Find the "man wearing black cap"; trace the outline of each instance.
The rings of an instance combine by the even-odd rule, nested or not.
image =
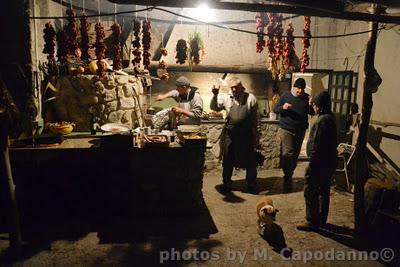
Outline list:
[[[304,90],[306,86],[306,81],[302,78],[298,78],[294,84],[292,90],[283,94],[280,99],[274,110],[275,113],[280,114],[280,128],[281,150],[281,164],[284,174],[284,182],[290,182],[294,171],[297,165],[297,162],[300,152],[306,129],[308,128],[308,114],[313,114],[312,108],[310,106],[310,97]]]
[[[203,102],[197,87],[191,86],[191,82],[188,78],[184,76],[180,76],[176,81],[176,90],[173,90],[165,94],[159,95],[156,97],[156,101],[161,101],[167,98],[172,98],[178,103],[178,107],[173,107],[172,110],[176,116],[178,125],[187,124],[195,124],[199,125],[200,123],[203,110]]]
[[[337,139],[335,119],[331,111],[331,99],[328,91],[322,91],[313,98],[312,102],[312,106],[317,116],[316,123],[312,126],[307,146],[307,153],[309,157],[309,164],[306,170],[305,177],[305,182],[304,193],[306,208],[306,218],[307,222],[297,225],[297,229],[305,231],[316,230],[327,222],[329,208],[330,188],[331,179],[336,167],[337,159]]]

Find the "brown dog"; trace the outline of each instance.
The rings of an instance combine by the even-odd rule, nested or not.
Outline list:
[[[275,220],[276,216],[276,214],[279,210],[274,207],[273,202],[271,198],[267,196],[263,196],[258,202],[256,208],[256,210],[258,218],[258,226],[268,228],[272,225]]]

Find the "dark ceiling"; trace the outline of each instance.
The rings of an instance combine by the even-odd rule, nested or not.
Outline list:
[[[284,13],[322,17],[328,17],[348,20],[371,21],[382,22],[387,23],[400,24],[400,0],[369,0],[365,1],[357,0],[292,0],[266,1],[256,1],[252,0],[232,1],[204,0],[107,0],[111,2],[121,4],[130,4],[146,6],[189,8],[197,7],[201,3],[206,2],[212,8],[230,10],[237,10],[257,12],[263,12]],[[374,3],[378,9],[380,14],[371,14]]]

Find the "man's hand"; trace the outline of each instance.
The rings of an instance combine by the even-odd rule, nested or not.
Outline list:
[[[181,108],[177,107],[172,107],[172,111],[177,115],[185,114],[185,110]]]
[[[292,106],[292,104],[290,104],[286,102],[286,104],[285,102],[282,108],[285,110],[287,110],[291,108]]]
[[[215,95],[219,94],[220,86],[217,87],[214,85],[213,84],[212,93]]]
[[[308,102],[311,107],[312,104],[312,98],[313,100],[312,96],[309,96],[308,98]]]
[[[165,99],[164,95],[157,95],[155,99],[157,101],[161,101]]]

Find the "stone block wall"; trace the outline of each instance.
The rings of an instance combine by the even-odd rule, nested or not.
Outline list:
[[[55,93],[56,99],[45,105],[50,105],[54,111],[54,120],[59,121],[68,121],[76,123],[75,131],[88,131],[90,127],[91,112],[95,115],[97,123],[100,125],[107,123],[122,123],[134,126],[142,122],[142,116],[140,107],[145,107],[147,102],[143,87],[140,79],[134,76],[114,75],[109,75],[106,79],[100,80],[96,76],[90,75],[77,75],[75,76],[62,76],[58,77],[55,85],[58,90],[59,88],[59,93]],[[48,94],[43,97],[48,99]]]
[[[267,120],[261,122],[261,136],[260,140],[262,151],[262,153],[266,159],[263,166],[260,168],[266,169],[279,168],[280,160],[280,140],[278,135],[278,131],[279,127],[278,121],[265,121]],[[212,148],[208,148],[206,152],[206,166],[209,168],[214,168],[220,165],[218,162],[218,158],[220,153],[219,140],[220,135],[224,125],[224,121],[218,121],[212,122],[203,122],[202,126],[204,127],[207,135],[208,140],[208,144]]]

